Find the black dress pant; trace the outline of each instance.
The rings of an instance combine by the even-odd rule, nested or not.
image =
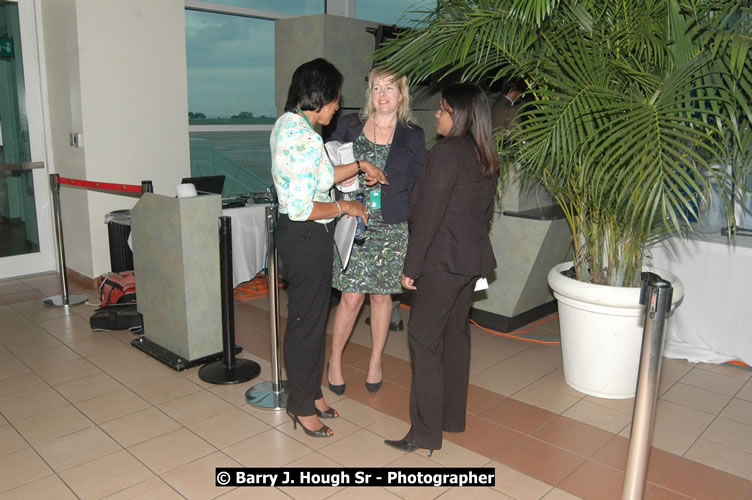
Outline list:
[[[282,260],[288,285],[288,318],[283,347],[289,394],[287,404],[288,410],[298,416],[315,415],[314,401],[322,397],[321,384],[325,354],[325,332],[329,310],[332,280],[333,250],[333,224],[322,224],[312,221],[292,222],[287,215],[280,213],[277,234],[277,244],[279,255]]]
[[[417,290],[413,292],[413,300],[408,327],[408,337],[413,374],[410,395],[411,428],[406,437],[410,443],[423,448],[440,449],[442,444],[442,431],[461,432],[465,429],[470,353],[470,337],[469,316],[475,284],[478,277],[463,276],[446,272],[423,272],[416,282]]]

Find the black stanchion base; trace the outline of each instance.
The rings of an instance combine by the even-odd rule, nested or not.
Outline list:
[[[251,360],[243,359],[235,359],[235,366],[231,369],[227,369],[224,363],[224,359],[204,365],[199,370],[198,375],[201,380],[209,383],[226,385],[239,383],[248,381],[256,377],[260,374],[261,369],[259,364]]]
[[[179,371],[223,359],[223,352],[219,352],[192,360],[186,360],[181,356],[159,345],[145,337],[141,337],[132,341],[131,345],[173,369]],[[236,355],[242,352],[242,348],[236,345],[234,351]]]

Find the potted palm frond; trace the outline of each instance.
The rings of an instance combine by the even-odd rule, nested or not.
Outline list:
[[[628,293],[623,289],[639,286],[647,247],[663,237],[688,235],[701,210],[710,202],[711,185],[718,196],[712,202],[725,206],[729,228],[734,226],[732,207],[735,188],[750,169],[752,128],[752,61],[748,54],[752,38],[752,13],[747,2],[725,0],[438,0],[436,9],[377,52],[375,58],[418,81],[451,73],[465,80],[487,82],[521,76],[529,86],[516,128],[499,145],[504,157],[518,163],[522,178],[544,183],[563,210],[572,232],[574,262],[555,267],[548,279],[559,302],[565,377],[577,389],[604,397],[630,397],[634,392],[641,340],[638,309],[629,334],[614,331],[599,321],[588,340],[570,341],[570,328],[585,330],[584,320],[568,318],[566,282],[572,282],[579,291],[585,283],[596,286],[597,308],[606,301],[600,293],[611,289],[636,304],[639,290]],[[568,351],[586,349],[607,331],[613,337],[629,336],[633,345],[626,360],[607,359],[612,354],[597,353],[605,362],[578,360],[567,364]],[[578,382],[575,370],[618,369],[627,373],[619,388],[604,387],[615,374],[589,373],[595,384]],[[573,267],[573,278],[565,278],[560,271]]]

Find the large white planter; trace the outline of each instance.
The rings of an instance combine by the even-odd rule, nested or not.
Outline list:
[[[572,262],[558,264],[548,273],[548,282],[558,303],[564,376],[567,384],[581,392],[598,397],[613,399],[627,399],[635,396],[644,322],[644,306],[639,304],[640,288],[629,288],[598,285],[582,282],[563,276],[560,272],[571,268]],[[669,272],[645,268],[673,284],[672,308],[676,306],[683,297],[683,287],[679,279]]]

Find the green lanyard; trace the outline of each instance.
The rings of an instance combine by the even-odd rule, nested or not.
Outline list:
[[[313,126],[308,118],[304,113],[299,107],[295,107],[296,111],[301,115],[312,129],[315,130]]]

